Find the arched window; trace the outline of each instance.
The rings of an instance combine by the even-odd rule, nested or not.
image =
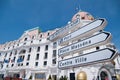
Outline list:
[[[26,50],[21,50],[19,54],[25,54],[26,52]]]
[[[25,38],[24,41],[27,41],[27,38]]]

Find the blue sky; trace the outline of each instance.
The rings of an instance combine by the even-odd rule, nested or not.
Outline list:
[[[120,0],[0,0],[0,44],[2,44],[8,41],[15,40],[19,38],[23,33],[26,30],[39,26],[42,31],[45,32],[45,31],[54,29],[58,27],[61,27],[67,24],[67,22],[71,20],[72,16],[77,12],[76,10],[76,6],[77,8],[79,4],[81,9],[81,10],[86,11],[90,13],[96,18],[106,18],[108,22],[107,26],[105,27],[105,31],[111,32],[113,37],[112,36],[112,41],[118,49],[119,51],[120,49],[120,10]]]

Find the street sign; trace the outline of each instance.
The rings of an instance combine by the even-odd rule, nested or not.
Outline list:
[[[65,44],[65,41],[67,43],[71,40],[79,39],[85,37],[86,35],[89,36],[95,32],[96,32],[103,29],[105,26],[107,22],[105,19],[98,19],[82,27],[76,31],[73,32],[67,35],[59,40],[58,41],[59,46],[60,45]]]
[[[64,69],[74,67],[83,66],[93,64],[98,63],[102,62],[101,63],[106,61],[110,61],[114,59],[116,55],[116,51],[113,50],[109,48],[104,48],[106,49],[103,49],[96,51],[84,54],[74,57],[62,60],[58,62],[58,68],[60,69]]]
[[[74,53],[78,52],[79,51],[87,50],[87,49],[91,48],[105,44],[109,42],[111,38],[111,34],[107,32],[102,32],[100,33],[99,33],[90,37],[79,42],[77,42],[68,46],[61,48],[58,50],[58,55],[61,56],[68,55],[73,52]]]
[[[54,34],[50,35],[49,40],[51,40],[51,41],[56,39],[60,36],[61,38],[63,34],[64,35],[68,33],[70,29],[75,28],[75,26],[79,24],[80,22],[79,18],[78,20],[77,18],[76,20],[68,24],[64,27],[55,32]]]

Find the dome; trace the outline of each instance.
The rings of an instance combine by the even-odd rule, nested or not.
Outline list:
[[[82,71],[78,73],[77,76],[77,80],[87,80],[87,76],[85,72],[83,71]]]
[[[81,18],[81,20],[94,20],[94,17],[90,14],[88,12],[80,11],[74,15],[72,19],[72,21],[76,20],[77,18]]]

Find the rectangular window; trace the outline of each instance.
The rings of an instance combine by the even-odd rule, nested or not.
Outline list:
[[[38,66],[38,62],[35,62],[35,66]]]
[[[56,64],[56,58],[52,60],[52,64]]]
[[[27,66],[30,64],[27,62],[26,65]]]
[[[38,53],[40,51],[40,47],[38,47],[37,50]]]
[[[31,52],[31,48],[29,48],[29,54]]]
[[[12,51],[10,54],[11,57],[12,53]]]
[[[47,51],[44,56],[44,59],[47,59],[48,55]]]
[[[16,57],[15,56],[13,60],[15,61]]]
[[[45,48],[45,50],[48,50],[48,45],[46,45]]]
[[[15,56],[17,53],[17,49],[15,52]]]
[[[36,73],[35,75],[35,79],[38,80],[45,80],[46,76],[45,75],[47,74],[43,73]]]
[[[36,60],[39,60],[39,54],[36,55]]]
[[[30,60],[30,53],[27,58],[27,60]]]
[[[6,58],[7,54],[7,52],[5,55]]]
[[[44,64],[42,65],[47,66],[47,61],[44,61]]]
[[[8,64],[6,67],[8,68]]]
[[[15,65],[13,64],[10,66],[13,67]]]
[[[53,44],[53,48],[56,48],[57,46],[57,42],[54,42]]]
[[[53,50],[53,57],[56,57],[56,50]]]
[[[21,66],[23,66],[23,63],[21,63]]]

